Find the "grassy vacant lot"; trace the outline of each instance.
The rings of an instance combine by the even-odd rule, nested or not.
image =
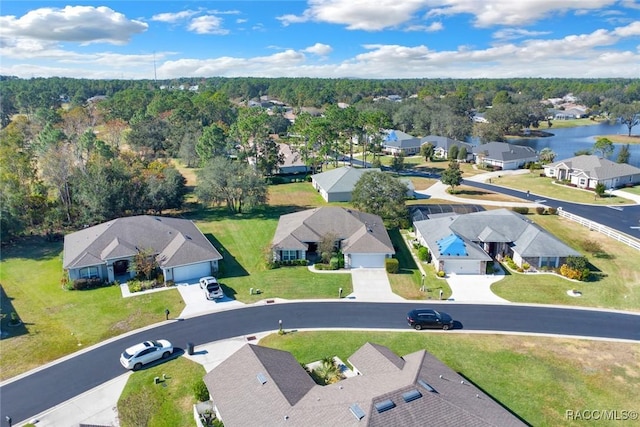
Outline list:
[[[459,372],[495,399],[532,425],[538,426],[585,425],[565,419],[565,410],[601,409],[638,410],[637,396],[640,391],[640,345],[636,344],[536,337],[412,332],[295,332],[282,335],[273,334],[260,341],[260,345],[290,351],[299,362],[308,363],[329,356],[337,356],[345,361],[366,341],[387,346],[401,356],[423,349],[433,354],[455,371]],[[632,421],[598,422],[598,425],[633,425]]]
[[[593,191],[585,190],[553,183],[554,179],[547,177],[541,177],[539,170],[534,172],[520,175],[504,175],[492,178],[492,184],[498,185],[524,191],[528,190],[532,193],[532,197],[541,196],[572,202],[601,205],[629,204],[634,202],[614,195],[610,196],[608,194],[601,198],[596,196]]]

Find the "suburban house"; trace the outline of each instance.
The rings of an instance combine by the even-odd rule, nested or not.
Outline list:
[[[321,195],[326,202],[350,202],[352,197],[352,192],[356,184],[363,174],[373,171],[381,172],[379,168],[357,168],[349,166],[345,166],[320,173],[311,176],[312,185]]]
[[[136,275],[131,269],[136,254],[143,251],[150,251],[154,256],[164,276],[164,280],[177,282],[204,276],[210,275],[218,270],[218,262],[223,257],[195,225],[192,221],[178,218],[143,215],[119,218],[84,229],[64,236],[63,268],[68,271],[70,280],[85,278],[101,278],[111,282],[117,279],[125,280]]]
[[[624,163],[618,163],[592,155],[581,155],[550,164],[544,165],[544,172],[546,176],[555,178],[561,181],[569,181],[577,187],[593,189],[599,183],[603,184],[607,188],[617,188],[640,183],[640,168],[635,167]]]
[[[491,142],[472,147],[475,157],[476,164],[484,166],[491,166],[503,170],[514,170],[522,167],[528,163],[537,162],[539,159],[538,155],[534,149],[530,147],[498,142]]]
[[[509,256],[519,267],[526,263],[535,269],[556,268],[564,264],[568,256],[581,256],[581,254],[521,215],[506,208],[458,215],[454,213],[424,220],[413,221],[417,240],[430,251],[432,264],[437,271],[460,274],[485,274],[487,263],[492,263],[494,258]]]
[[[425,350],[421,350],[399,357],[387,347],[366,342],[348,360],[355,374],[332,384],[322,386],[315,383],[309,374],[289,352],[247,344],[204,376],[204,380],[212,399],[216,416],[227,426],[393,426],[418,427],[434,425],[453,426],[524,426],[524,422],[458,373],[451,369]]]
[[[422,142],[420,138],[415,137],[398,130],[385,130],[385,136],[383,136],[382,145],[382,152],[393,155],[403,154],[404,155],[412,155],[419,154]]]
[[[465,161],[472,161],[474,157],[473,150],[473,145],[471,144],[459,141],[447,137],[432,135],[431,135],[421,138],[421,146],[427,143],[431,143],[434,147],[434,158],[447,159],[449,155],[449,151],[452,146],[457,146],[460,151],[463,147],[466,149],[467,153]]]
[[[306,165],[302,158],[301,154],[293,150],[290,145],[283,143],[279,143],[279,151],[283,158],[283,163],[278,165],[277,166],[277,173],[282,175],[293,174],[306,173],[310,171],[310,167]]]
[[[332,236],[336,238],[336,247],[343,252],[345,268],[356,268],[360,267],[375,268],[385,268],[385,258],[391,258],[395,253],[391,240],[385,228],[382,220],[379,216],[340,207],[321,207],[284,215],[280,217],[272,244],[273,258],[277,261],[282,261],[314,259],[318,249],[318,244],[327,236]]]

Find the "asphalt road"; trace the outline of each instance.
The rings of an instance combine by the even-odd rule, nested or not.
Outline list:
[[[253,306],[168,323],[118,339],[46,367],[32,374],[0,386],[0,418],[10,415],[14,420],[25,420],[116,377],[124,373],[118,357],[124,348],[147,339],[167,338],[177,347],[186,348],[188,342],[197,345],[237,336],[245,336],[278,328],[278,321],[282,320],[284,329],[331,328],[355,328],[360,329],[377,328],[407,330],[406,314],[410,309],[422,306],[434,307],[450,313],[456,322],[456,329],[479,331],[499,331],[584,336],[640,341],[640,315],[626,313],[536,306],[498,305],[474,305],[432,302],[428,304],[404,303],[367,303],[344,300],[332,302],[303,302]]]
[[[506,188],[489,184],[476,182],[465,180],[463,184],[471,186],[525,199],[531,201],[536,201],[547,206],[557,208],[561,207],[563,210],[608,227],[615,230],[633,237],[640,239],[640,205],[618,206],[611,207],[598,205],[588,205],[575,203],[538,196],[531,193],[527,199],[525,192]]]

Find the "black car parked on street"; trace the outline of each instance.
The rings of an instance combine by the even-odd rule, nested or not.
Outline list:
[[[454,324],[452,318],[449,314],[431,309],[414,309],[407,314],[407,321],[409,325],[417,330],[420,330],[424,328],[440,328],[444,330],[452,329]]]

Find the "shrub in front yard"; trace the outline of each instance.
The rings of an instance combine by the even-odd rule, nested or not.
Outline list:
[[[549,207],[547,212],[549,213],[547,214],[553,215],[557,214],[557,208],[551,207]]]
[[[399,270],[399,262],[397,259],[393,258],[388,258],[386,259],[385,260],[385,268],[388,274],[397,274]]]
[[[529,208],[525,207],[514,207],[511,209],[515,212],[523,215],[527,215],[529,212]]]
[[[423,246],[422,246],[418,249],[417,253],[419,260],[425,262],[429,261],[429,252],[427,248]]]
[[[441,278],[445,277],[446,274],[444,270],[440,270],[437,272],[437,276]]]
[[[209,392],[207,387],[203,380],[198,380],[193,386],[193,390],[195,399],[199,402],[209,401]]]
[[[536,207],[536,210],[537,214],[542,215],[545,213],[545,208],[543,207]]]
[[[74,280],[71,289],[74,290],[85,290],[94,289],[102,287],[109,286],[110,284],[102,279],[98,278],[87,279],[83,278],[84,279],[78,279]]]

